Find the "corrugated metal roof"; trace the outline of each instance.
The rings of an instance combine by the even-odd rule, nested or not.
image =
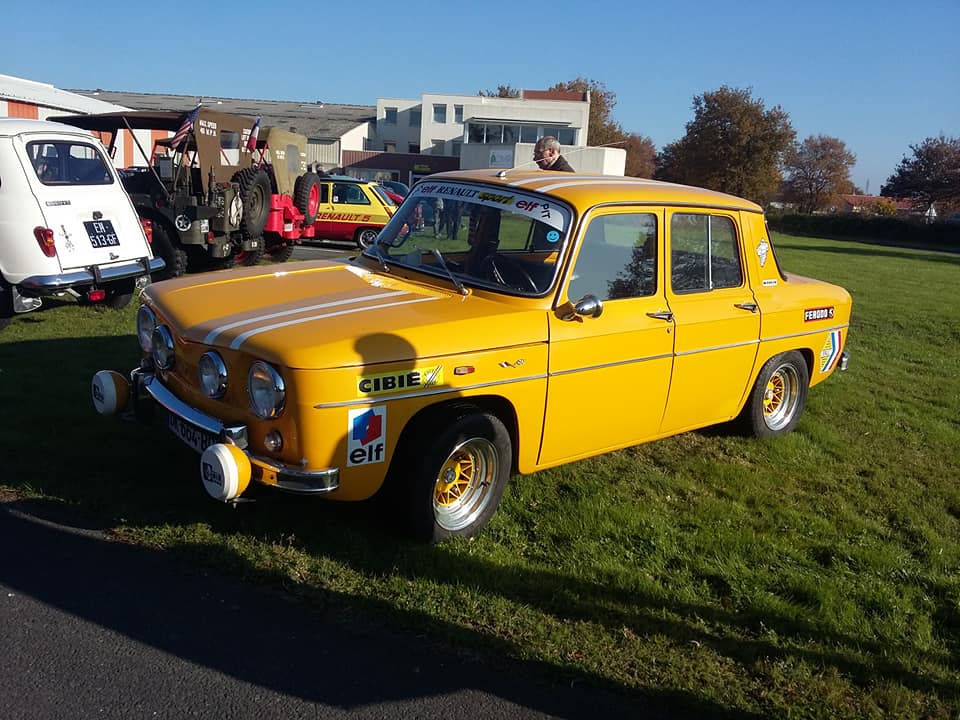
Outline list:
[[[7,75],[0,74],[0,99],[22,102],[71,113],[97,113],[124,110],[113,101],[83,93],[74,93],[57,88],[50,84]]]
[[[347,105],[318,102],[313,103],[214,97],[210,96],[178,95],[122,92],[101,90],[70,90],[72,92],[138,110],[166,110],[184,112],[192,110],[200,99],[205,106],[218,111],[253,116],[261,116],[263,125],[277,127],[299,133],[313,140],[338,139],[355,127],[376,120],[376,107],[371,105]]]

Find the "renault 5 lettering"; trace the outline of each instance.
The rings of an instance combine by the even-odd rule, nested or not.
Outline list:
[[[146,289],[136,325],[143,361],[129,376],[102,370],[92,379],[93,402],[100,413],[146,418],[154,409],[167,429],[200,454],[201,479],[212,497],[231,503],[253,483],[340,500],[362,500],[383,492],[417,537],[431,541],[477,533],[491,518],[511,477],[737,418],[754,435],[765,438],[789,432],[798,424],[810,388],[844,367],[852,298],[840,287],[784,272],[777,261],[761,208],[749,201],[703,189],[630,178],[543,172],[478,170],[438,174],[418,183],[370,248],[348,263],[302,262],[283,267],[238,270],[213,278],[178,279]],[[440,200],[451,221],[443,234],[417,223],[419,205]]]
[[[143,227],[101,143],[88,133],[57,123],[37,120],[0,119],[0,329],[9,324],[15,315],[39,308],[45,295],[72,294],[82,303],[104,303],[118,308],[128,303],[136,290],[165,265],[162,259],[154,258],[148,241],[150,226]]]

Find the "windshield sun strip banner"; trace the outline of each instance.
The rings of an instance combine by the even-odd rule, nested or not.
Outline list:
[[[474,204],[503,209],[537,220],[562,232],[566,230],[570,221],[570,212],[559,203],[546,197],[508,190],[501,187],[491,187],[468,185],[451,182],[420,182],[414,189],[412,193],[415,197],[440,198],[447,200],[462,200]]]

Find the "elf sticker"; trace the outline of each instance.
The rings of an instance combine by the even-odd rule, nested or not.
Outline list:
[[[821,373],[829,371],[834,365],[841,354],[842,342],[841,330],[834,330],[829,333],[820,353],[820,369]]]
[[[350,410],[348,416],[347,467],[383,462],[385,457],[386,415],[386,405],[354,410]]]

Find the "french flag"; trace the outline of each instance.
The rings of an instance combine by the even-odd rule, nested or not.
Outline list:
[[[252,153],[255,150],[258,139],[259,131],[261,122],[261,118],[258,116],[250,132],[246,147],[247,151]]]

